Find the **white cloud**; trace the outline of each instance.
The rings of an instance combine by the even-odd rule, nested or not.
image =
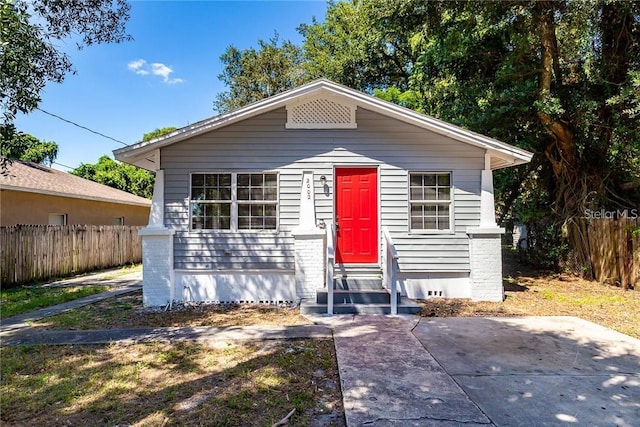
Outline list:
[[[142,68],[146,63],[147,62],[143,59],[137,59],[139,60],[132,61],[128,64],[128,68],[132,71],[136,73],[136,74],[143,75],[149,74],[150,73],[146,70]]]
[[[168,84],[175,84],[184,82],[183,78],[170,78],[173,71],[171,68],[164,64],[160,63],[153,63],[149,64],[143,59],[138,59],[128,63],[128,69],[137,74],[142,75],[148,75],[150,74],[162,77],[163,81]]]
[[[169,84],[182,83],[184,79],[176,78],[170,78],[170,74],[174,72],[172,69],[164,64],[160,63],[151,63],[151,72],[155,75],[161,76],[164,82]]]

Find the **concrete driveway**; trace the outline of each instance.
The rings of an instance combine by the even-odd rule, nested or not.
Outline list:
[[[592,323],[573,317],[473,318],[419,318],[415,316],[335,316],[313,319],[333,329],[347,425],[353,427],[547,426],[640,426],[640,341]]]
[[[587,426],[640,426],[640,341],[592,323],[573,317],[528,317],[524,318],[444,318],[422,319],[413,330],[413,334],[490,420],[497,426],[551,426],[564,425]]]

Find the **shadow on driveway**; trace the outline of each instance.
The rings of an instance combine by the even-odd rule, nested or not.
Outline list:
[[[527,317],[523,318],[443,318],[423,319],[412,332],[454,380],[497,426],[609,425],[614,426],[637,426],[640,421],[640,340],[574,317]]]

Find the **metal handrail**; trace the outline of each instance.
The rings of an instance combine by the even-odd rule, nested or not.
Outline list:
[[[397,294],[397,268],[399,256],[396,249],[387,227],[383,227],[383,237],[385,244],[383,255],[384,256],[382,268],[383,280],[382,279],[383,285],[391,294],[391,314],[397,314],[398,299]]]
[[[329,224],[326,228],[326,272],[327,302],[327,315],[333,315],[334,286],[333,282],[335,262],[335,232],[333,224]]]

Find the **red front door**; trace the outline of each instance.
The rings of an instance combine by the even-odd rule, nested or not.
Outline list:
[[[378,211],[377,168],[362,168],[342,167],[335,170],[336,178],[336,196],[335,207],[336,215],[335,222],[337,226],[336,237],[336,262],[344,264],[366,264],[378,262]]]

